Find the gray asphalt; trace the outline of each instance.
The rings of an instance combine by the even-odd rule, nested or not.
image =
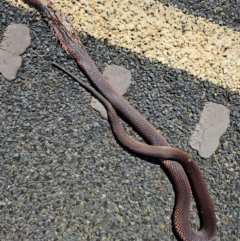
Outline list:
[[[86,81],[74,61],[68,58],[46,23],[39,19],[39,15],[15,8],[3,0],[0,3],[0,40],[7,25],[13,22],[26,24],[31,30],[31,45],[23,56],[23,63],[15,80],[9,82],[0,74],[0,228],[0,240],[140,240],[176,240],[172,230],[172,216],[175,196],[171,182],[162,168],[153,161],[129,152],[119,145],[112,133],[109,123],[90,107],[91,95],[57,69],[51,66],[51,61],[57,62]],[[98,66],[102,71],[107,64],[116,64],[131,70],[133,83],[125,96],[155,127],[161,131],[171,145],[182,149],[193,156],[202,171],[214,202],[218,221],[218,230],[215,240],[238,241],[240,234],[240,182],[239,178],[240,142],[240,94],[199,79],[183,71],[170,68],[158,62],[154,62],[123,49],[98,40],[79,32],[79,37]],[[230,111],[231,124],[221,139],[219,148],[208,160],[201,159],[188,143],[190,135],[199,119],[200,113],[204,105],[208,101],[225,105]],[[197,228],[199,222],[197,212],[193,211],[191,217],[192,226]],[[130,127],[124,124],[129,134],[139,139]]]

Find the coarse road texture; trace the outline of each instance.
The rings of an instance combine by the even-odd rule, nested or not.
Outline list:
[[[60,71],[51,66],[52,61],[57,62],[86,81],[76,65],[64,52],[50,29],[37,12],[18,1],[12,0],[0,0],[0,42],[7,26],[11,23],[25,23],[31,30],[31,45],[23,56],[23,64],[14,81],[8,81],[0,74],[0,240],[159,240],[163,241],[176,240],[172,230],[171,216],[173,211],[175,195],[170,181],[160,166],[150,159],[138,156],[126,150],[117,143],[111,131],[109,123],[90,107],[91,95]],[[80,39],[98,66],[102,71],[107,64],[119,65],[131,70],[133,82],[125,96],[157,129],[161,131],[171,145],[182,149],[192,156],[202,171],[214,202],[218,221],[218,229],[215,241],[238,241],[240,234],[239,220],[240,198],[239,162],[240,130],[240,22],[239,1],[177,1],[171,0],[153,1],[118,1],[90,0],[72,1],[54,0],[53,3],[62,11],[68,14],[79,34]],[[200,158],[195,150],[191,149],[188,142],[204,104],[209,101],[225,105],[230,111],[230,126],[220,140],[220,145],[216,152],[207,160]],[[198,216],[193,205],[191,220],[193,227],[197,228],[199,223]],[[133,130],[124,124],[125,128],[129,134],[139,140]]]

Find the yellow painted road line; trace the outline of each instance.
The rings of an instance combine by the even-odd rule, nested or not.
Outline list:
[[[133,1],[123,0],[119,1],[111,0],[85,0],[75,1],[51,0],[57,8],[68,15],[78,31],[83,31],[93,36],[98,39],[103,39],[107,38],[109,43],[126,48],[143,56],[160,62],[167,65],[172,68],[180,69],[184,70],[198,78],[205,80],[224,87],[228,87],[232,90],[240,92],[240,32],[236,31],[228,27],[212,23],[201,17],[196,17],[192,15],[187,15],[177,8],[170,6],[168,7],[155,0],[137,0]],[[20,4],[25,7],[20,0],[7,0],[13,4]]]

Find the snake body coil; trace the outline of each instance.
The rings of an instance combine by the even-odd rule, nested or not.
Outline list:
[[[101,94],[106,98],[106,102],[111,102],[108,112],[113,128],[117,136],[124,145],[140,154],[158,157],[168,171],[171,177],[175,187],[177,196],[174,212],[174,228],[182,240],[187,241],[212,241],[216,232],[216,218],[213,204],[202,175],[196,164],[186,153],[175,148],[170,147],[165,139],[150,123],[119,94],[114,89],[104,78],[92,60],[79,40],[72,26],[64,16],[54,10],[53,5],[49,2],[45,0],[23,0],[40,11],[54,31],[57,37],[68,55],[75,59],[87,78]],[[135,142],[129,138],[119,126],[116,121],[117,117],[115,113],[114,109],[126,119],[151,146]],[[193,230],[189,222],[189,214],[191,198],[191,188],[198,204],[201,221],[201,228],[197,231]]]

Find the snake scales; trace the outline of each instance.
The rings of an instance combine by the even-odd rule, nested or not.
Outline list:
[[[113,130],[116,134],[117,138],[128,148],[136,152],[147,156],[158,157],[169,173],[175,186],[176,195],[176,202],[174,210],[173,220],[174,228],[181,239],[185,241],[208,241],[213,240],[217,229],[216,222],[216,218],[213,204],[202,175],[195,162],[184,152],[176,148],[171,147],[160,133],[136,110],[120,95],[109,84],[104,78],[92,60],[79,40],[73,28],[65,16],[55,11],[53,5],[46,0],[22,0],[37,9],[44,17],[50,26],[54,31],[62,46],[70,57],[76,60],[81,69],[90,82],[94,85],[95,90],[80,81],[81,84],[103,102],[107,109]],[[139,143],[131,139],[123,130],[118,120],[115,110],[125,118],[150,145]],[[189,217],[191,197],[191,189],[198,205],[201,222],[201,228],[197,231],[192,229],[189,221]],[[72,74],[64,70],[70,75]],[[72,77],[79,81],[76,77]]]

